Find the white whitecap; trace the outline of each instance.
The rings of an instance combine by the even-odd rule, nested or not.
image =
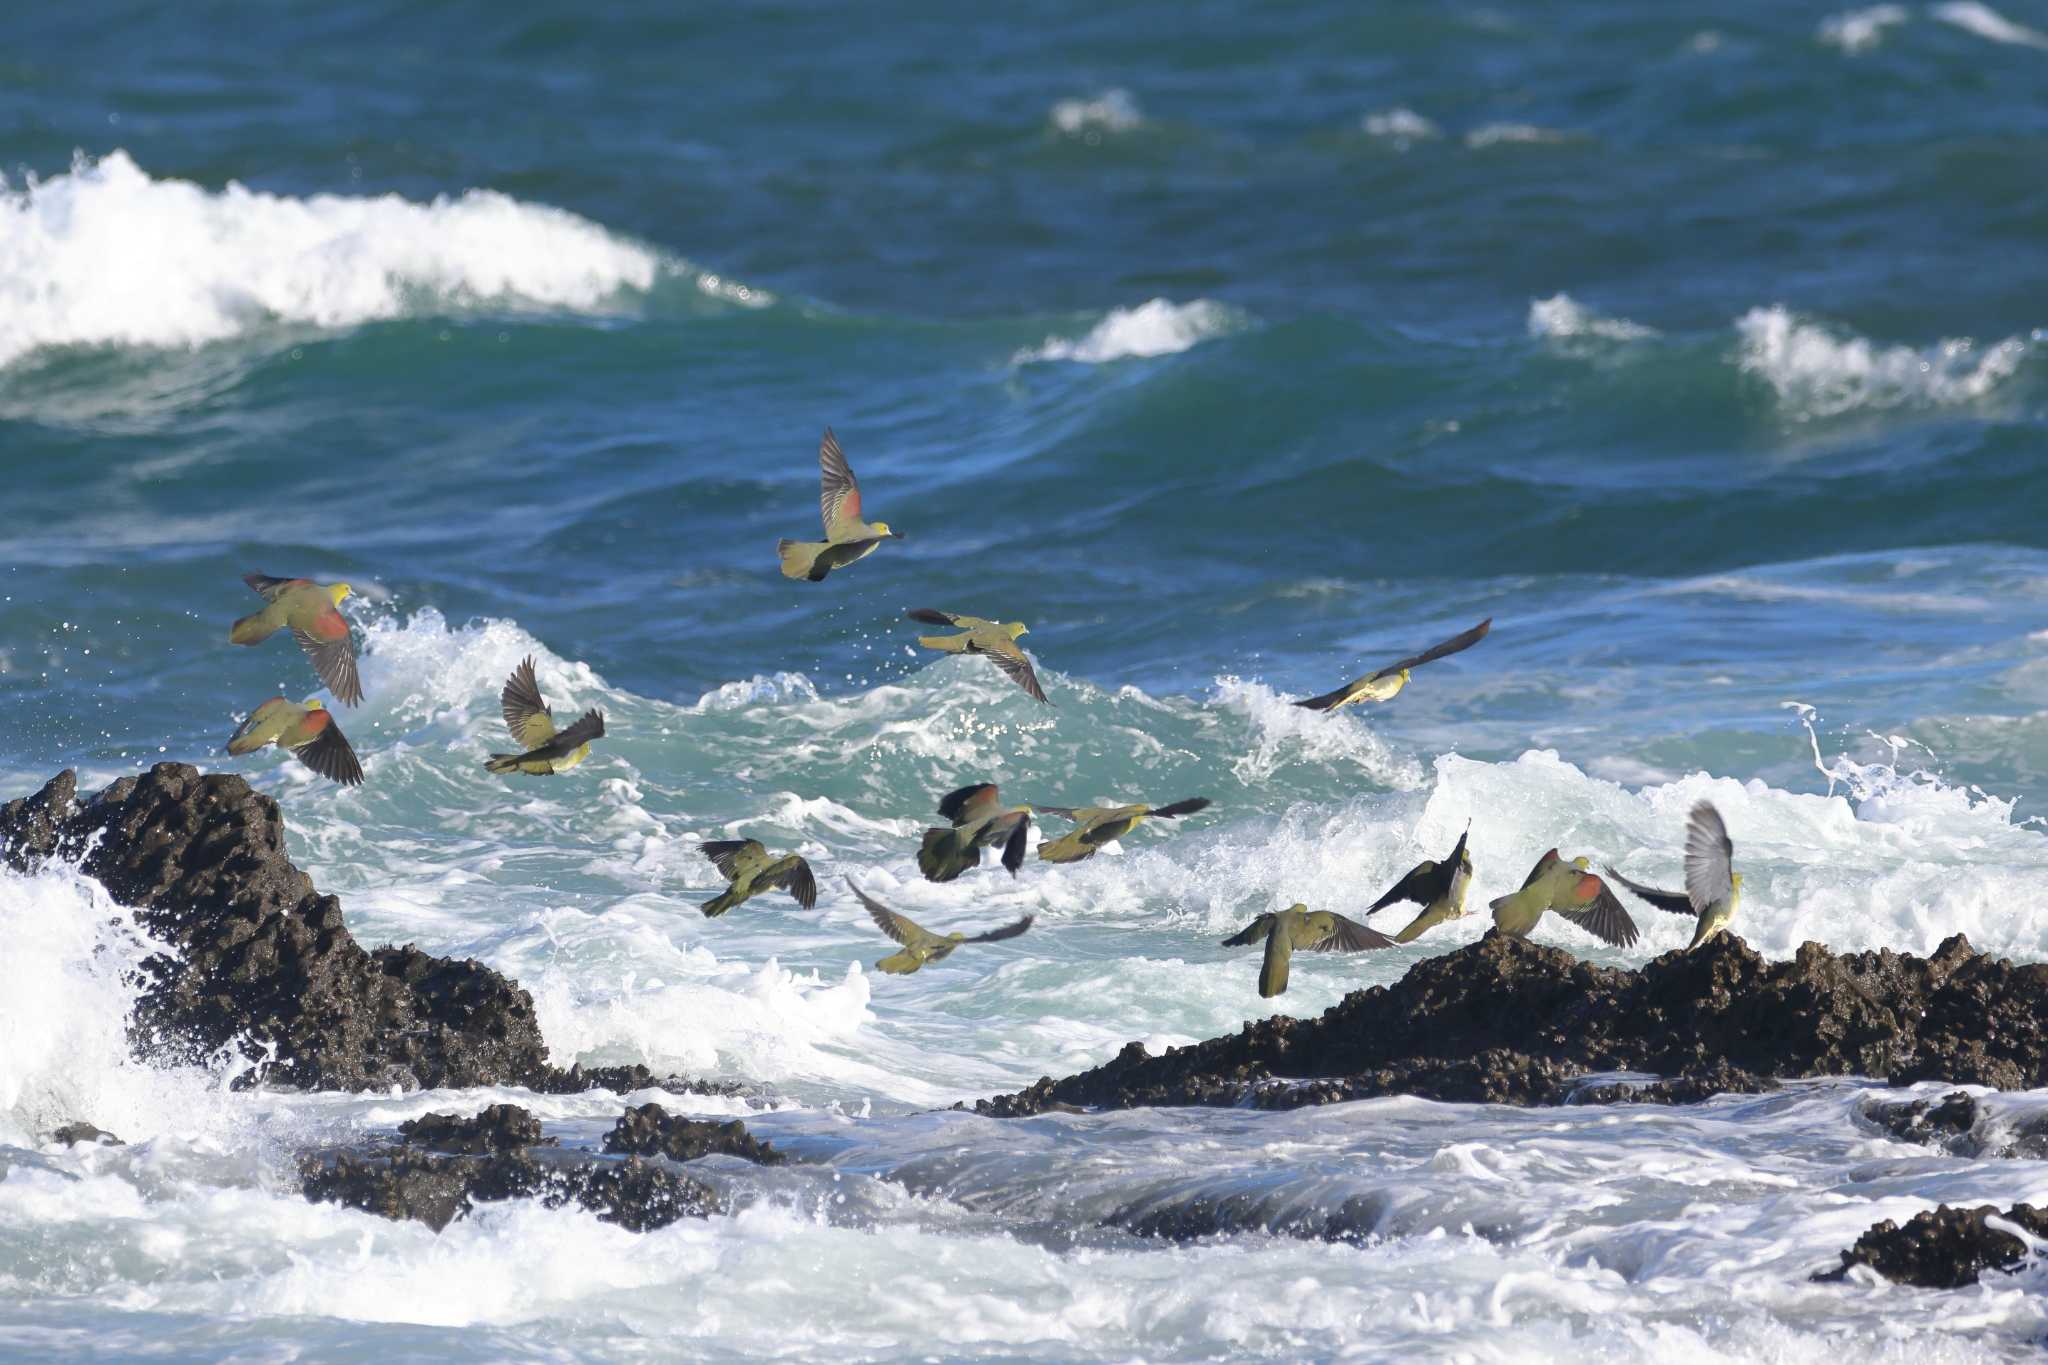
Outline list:
[[[1399,150],[1405,150],[1413,143],[1437,138],[1442,135],[1440,127],[1430,119],[1403,105],[1367,114],[1362,121],[1363,130],[1369,135],[1390,142]]]
[[[1069,98],[1058,101],[1050,111],[1051,122],[1058,131],[1069,136],[1085,137],[1091,133],[1120,133],[1132,131],[1143,123],[1143,115],[1136,100],[1129,91],[1121,88],[1111,88],[1092,98]]]
[[[1549,298],[1532,300],[1528,310],[1527,328],[1532,337],[1562,339],[1589,337],[1617,341],[1640,340],[1658,335],[1656,329],[1622,318],[1606,317],[1579,303],[1566,293],[1559,293]]]
[[[2029,351],[2028,343],[2016,336],[1983,348],[1970,338],[1949,338],[1921,350],[1902,345],[1883,346],[1853,334],[1841,335],[1818,323],[1805,321],[1781,306],[1753,309],[1737,320],[1740,369],[1769,383],[1787,414],[1796,420],[1823,418],[1858,409],[1875,409],[1906,405],[1953,405],[1982,399],[2017,370]]]
[[[1580,140],[1580,135],[1563,130],[1523,123],[1502,122],[1483,125],[1468,132],[1464,139],[1467,146],[1476,150],[1502,145],[1551,145]]]
[[[1824,18],[1816,29],[1816,39],[1852,55],[1860,54],[1876,47],[1882,42],[1885,29],[1906,23],[1910,16],[1905,6],[1897,4],[1881,4],[1842,12]]]
[[[2048,50],[2048,34],[2011,20],[1989,6],[1974,0],[1957,0],[1938,5],[1931,11],[1934,18],[1992,42]]]
[[[1149,357],[1183,352],[1199,343],[1244,326],[1242,315],[1222,304],[1202,298],[1180,305],[1159,297],[1135,307],[1113,309],[1080,337],[1048,336],[1041,345],[1016,352],[1011,363],[1026,364],[1041,361],[1067,361],[1094,365],[1131,357]]]

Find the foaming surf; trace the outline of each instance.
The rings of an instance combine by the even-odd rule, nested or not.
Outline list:
[[[1657,330],[1624,318],[1605,316],[1578,302],[1564,292],[1545,299],[1531,300],[1526,326],[1531,337],[1562,340],[1589,337],[1611,341],[1634,341],[1658,336]]]
[[[1844,336],[1824,324],[1803,319],[1781,306],[1754,308],[1737,320],[1740,368],[1770,386],[1782,411],[1794,421],[1820,420],[1853,411],[1904,406],[1953,406],[1983,399],[2016,373],[2030,352],[2029,342],[2015,336],[1982,348],[1971,338],[1951,338],[1921,350],[1901,345],[1885,346],[1852,334]]]
[[[1094,365],[1130,358],[1143,358],[1181,353],[1202,342],[1241,329],[1248,323],[1242,314],[1222,304],[1202,298],[1182,305],[1158,297],[1138,306],[1113,309],[1079,337],[1050,336],[1038,346],[1018,351],[1011,360],[1015,366],[1055,360]]]

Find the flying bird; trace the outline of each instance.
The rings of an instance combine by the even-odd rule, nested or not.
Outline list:
[[[346,786],[361,784],[365,777],[358,759],[335,718],[317,698],[297,705],[277,696],[261,704],[230,737],[225,751],[242,756],[274,743],[321,776]]]
[[[1365,912],[1368,917],[1395,903],[1409,901],[1424,907],[1420,913],[1392,939],[1396,943],[1408,943],[1439,923],[1463,917],[1467,912],[1464,905],[1472,874],[1472,864],[1467,848],[1469,826],[1447,858],[1440,862],[1426,860],[1416,865]]]
[[[564,732],[557,732],[551,713],[538,688],[533,659],[529,656],[512,672],[501,692],[501,708],[507,729],[524,751],[517,754],[492,753],[485,766],[489,772],[500,773],[520,772],[530,775],[550,775],[568,770],[583,761],[589,755],[589,741],[604,734],[603,716],[593,709]]]
[[[942,960],[961,945],[1001,941],[1017,937],[1031,928],[1034,917],[1028,914],[1010,925],[969,937],[957,932],[941,936],[930,932],[866,894],[849,878],[846,883],[866,909],[878,927],[890,938],[903,946],[902,950],[876,962],[877,969],[890,974],[912,974],[927,963]]]
[[[781,571],[785,577],[820,582],[831,572],[868,555],[885,539],[903,537],[883,522],[864,523],[861,491],[833,431],[829,427],[822,437],[819,454],[821,477],[820,503],[825,540],[821,542],[778,541]]]
[[[976,617],[921,608],[906,610],[907,618],[926,624],[955,627],[959,634],[919,636],[918,644],[937,651],[985,656],[1012,681],[1036,701],[1050,705],[1030,661],[1016,642],[1029,628],[1021,622],[1000,623]]]
[[[1553,848],[1540,857],[1519,891],[1490,902],[1496,928],[1507,937],[1527,938],[1545,912],[1551,910],[1610,944],[1621,947],[1630,947],[1638,940],[1637,926],[1601,878],[1591,873],[1586,856],[1564,862]]]
[[[1259,979],[1259,992],[1262,998],[1276,997],[1287,989],[1291,956],[1295,950],[1321,952],[1370,950],[1391,947],[1395,941],[1375,929],[1333,912],[1310,912],[1305,904],[1297,903],[1286,910],[1258,915],[1243,931],[1222,941],[1225,947],[1249,946],[1264,938],[1265,948]]]
[[[777,889],[787,890],[799,905],[806,910],[816,907],[817,887],[812,869],[806,860],[794,854],[772,859],[763,844],[756,840],[706,841],[698,847],[730,884],[727,890],[701,906],[705,917],[716,917],[754,897]]]
[[[359,705],[363,698],[349,626],[337,607],[354,592],[349,583],[319,584],[303,578],[284,579],[249,572],[243,580],[267,601],[266,607],[233,623],[229,641],[239,645],[257,645],[286,626],[309,659],[320,679],[345,706]]]
[[[1328,693],[1295,702],[1296,706],[1327,712],[1361,701],[1387,701],[1397,694],[1407,685],[1412,669],[1467,649],[1485,637],[1491,628],[1490,616],[1477,625],[1426,650],[1356,679]]]
[[[1727,927],[1740,901],[1742,876],[1732,872],[1732,843],[1716,806],[1703,799],[1692,808],[1688,820],[1684,866],[1686,889],[1683,893],[1659,890],[1634,881],[1608,866],[1607,872],[1632,893],[1662,911],[1696,916],[1696,931],[1687,951],[1696,948]]]
[[[1023,862],[1032,808],[1028,806],[1003,806],[996,783],[968,785],[946,795],[939,804],[938,812],[951,826],[927,828],[916,860],[923,875],[933,882],[948,882],[981,863],[981,848],[1002,845],[1001,863],[1014,877]]]
[[[1100,848],[1125,836],[1148,818],[1177,818],[1200,811],[1213,804],[1209,798],[1191,798],[1159,807],[1137,804],[1113,807],[1068,808],[1042,805],[1033,808],[1037,813],[1053,815],[1076,822],[1076,828],[1057,839],[1041,843],[1039,852],[1042,860],[1055,863],[1070,863],[1082,861],[1094,855]]]

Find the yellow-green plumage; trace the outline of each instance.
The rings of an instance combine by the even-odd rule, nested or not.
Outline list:
[[[996,783],[967,785],[950,793],[939,802],[938,813],[951,822],[950,826],[928,828],[923,834],[918,855],[919,870],[928,880],[944,883],[981,864],[982,848],[1002,845],[1002,864],[1014,877],[1023,860],[1032,808],[1028,806],[1003,806]]]
[[[906,611],[907,618],[927,624],[953,626],[959,633],[942,636],[919,636],[918,641],[921,646],[941,652],[971,654],[986,657],[1007,677],[1035,700],[1051,706],[1029,659],[1016,641],[1029,630],[1023,622],[1002,623],[973,616],[920,608]]]
[[[318,584],[306,579],[287,579],[252,573],[243,576],[250,588],[266,599],[266,607],[232,623],[230,643],[252,646],[263,642],[282,629],[289,629],[325,686],[345,705],[358,705],[363,698],[349,625],[337,608],[354,591],[348,583]]]
[[[1071,863],[1085,860],[1107,845],[1124,837],[1149,818],[1176,818],[1205,809],[1212,803],[1208,798],[1193,798],[1157,807],[1141,804],[1106,807],[1067,808],[1050,806],[1035,806],[1036,812],[1057,816],[1074,821],[1077,827],[1059,838],[1041,843],[1039,853],[1042,860],[1054,863]]]
[[[1223,946],[1248,946],[1263,939],[1264,947],[1258,988],[1262,998],[1272,998],[1287,990],[1292,952],[1364,951],[1392,946],[1394,941],[1373,928],[1333,912],[1310,912],[1305,904],[1296,903],[1286,910],[1262,914],[1237,934],[1223,940]]]
[[[1584,856],[1565,862],[1554,848],[1540,858],[1519,890],[1490,902],[1496,929],[1508,937],[1527,938],[1547,911],[1555,913],[1606,942],[1621,947],[1632,946],[1638,939],[1638,928],[1603,881],[1589,871],[1589,860]]]
[[[1709,800],[1697,802],[1689,814],[1684,865],[1686,888],[1684,892],[1665,891],[1633,881],[1609,867],[1605,870],[1631,892],[1659,910],[1696,916],[1695,932],[1687,950],[1691,951],[1726,929],[1740,904],[1742,876],[1732,871],[1732,842],[1717,808]]]
[[[238,727],[225,746],[230,755],[245,755],[272,744],[286,750],[316,773],[346,786],[364,782],[362,766],[333,715],[315,698],[298,705],[278,696],[263,703]]]
[[[819,456],[821,483],[820,504],[825,540],[821,542],[778,541],[779,568],[785,577],[818,582],[831,573],[868,555],[886,539],[903,537],[883,522],[864,522],[860,489],[834,433],[828,428],[821,440]]]
[[[728,890],[700,906],[706,917],[717,917],[752,898],[774,890],[786,890],[805,909],[815,908],[818,890],[809,862],[796,854],[772,857],[761,843],[751,840],[705,842],[698,847],[729,882]]]
[[[1392,699],[1408,684],[1412,669],[1472,647],[1490,631],[1491,617],[1474,627],[1439,643],[1422,652],[1360,677],[1330,692],[1295,702],[1296,706],[1323,711],[1334,711],[1345,706],[1367,701],[1378,702]]]
[[[501,711],[507,728],[520,753],[491,753],[485,769],[496,774],[520,773],[535,776],[553,775],[575,767],[590,755],[589,741],[604,735],[603,715],[593,710],[573,724],[568,731],[558,732],[549,709],[539,691],[533,658],[529,656],[513,671],[501,691]]]
[[[930,932],[866,894],[849,878],[846,883],[866,909],[877,926],[890,938],[902,946],[900,951],[875,962],[876,969],[889,974],[904,975],[916,972],[928,963],[945,959],[962,945],[1001,941],[1019,936],[1031,927],[1035,917],[1029,915],[1001,928],[970,936],[956,932],[941,936]]]
[[[1393,904],[1408,901],[1423,906],[1421,912],[1393,938],[1396,943],[1409,943],[1435,925],[1464,916],[1466,896],[1472,876],[1472,865],[1467,845],[1469,829],[1443,862],[1425,860],[1413,868],[1365,912],[1369,916]]]

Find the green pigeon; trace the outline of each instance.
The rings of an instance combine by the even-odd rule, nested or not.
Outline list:
[[[1583,856],[1567,862],[1560,858],[1555,848],[1542,855],[1519,891],[1490,902],[1496,928],[1507,937],[1526,938],[1546,911],[1553,911],[1610,944],[1621,947],[1631,947],[1638,939],[1638,928],[1603,880],[1589,871],[1589,859]]]
[[[1443,862],[1425,860],[1414,867],[1365,912],[1368,917],[1397,902],[1409,901],[1422,906],[1422,911],[1393,938],[1394,943],[1409,943],[1437,924],[1462,917],[1468,913],[1464,907],[1472,875],[1472,864],[1467,848],[1469,826],[1450,854]]]
[[[1031,928],[1035,916],[1027,915],[1009,925],[973,936],[954,933],[941,936],[930,932],[866,894],[848,877],[847,884],[869,913],[878,927],[890,938],[903,946],[902,950],[876,962],[876,969],[891,974],[912,974],[927,963],[942,960],[961,945],[1001,941],[1017,937]]]
[[[538,688],[533,659],[529,656],[514,670],[501,691],[501,708],[507,729],[524,752],[513,754],[492,753],[485,765],[488,771],[501,774],[516,772],[532,775],[551,775],[571,769],[589,756],[589,741],[604,734],[603,716],[593,709],[564,732],[557,732],[551,713]]]
[[[231,736],[225,750],[232,755],[245,755],[274,743],[321,776],[346,786],[363,783],[365,775],[353,750],[334,717],[317,698],[296,705],[280,696],[261,703]]]
[[[1360,677],[1328,693],[1295,702],[1296,706],[1329,712],[1360,701],[1386,701],[1398,694],[1407,684],[1412,669],[1464,650],[1479,642],[1490,631],[1490,617],[1470,629],[1437,644],[1422,652]]]
[[[1041,805],[1033,808],[1039,813],[1054,815],[1075,822],[1076,828],[1057,839],[1041,843],[1039,852],[1042,860],[1054,863],[1074,863],[1092,857],[1100,848],[1125,836],[1148,818],[1177,818],[1203,810],[1213,803],[1207,798],[1190,798],[1159,807],[1137,804],[1112,807],[1067,808]]]
[[[700,907],[706,917],[716,917],[758,895],[783,888],[806,910],[816,907],[817,887],[812,868],[801,856],[792,854],[772,859],[764,845],[754,839],[703,842],[698,847],[730,884],[727,890]]]
[[[1260,997],[1270,998],[1286,992],[1291,956],[1295,950],[1319,952],[1371,950],[1392,947],[1395,941],[1375,929],[1333,912],[1310,912],[1305,904],[1296,903],[1286,910],[1262,914],[1238,934],[1223,940],[1223,946],[1244,947],[1265,939],[1265,950],[1259,978]]]
[[[1003,806],[996,783],[967,785],[950,793],[939,802],[938,812],[951,826],[927,828],[917,858],[920,870],[929,881],[948,882],[980,864],[982,847],[1002,845],[1001,864],[1015,877],[1023,860],[1032,810],[1030,806]]]
[[[937,651],[985,656],[1012,681],[1034,699],[1047,705],[1051,705],[1040,684],[1030,661],[1015,641],[1029,630],[1022,622],[1000,623],[972,616],[949,613],[927,608],[906,610],[908,619],[927,624],[954,627],[961,633],[949,635],[919,636],[918,644]]]
[[[861,491],[833,431],[828,427],[821,441],[819,456],[821,475],[821,513],[826,539],[822,542],[777,541],[781,570],[785,577],[820,582],[831,572],[868,555],[886,539],[903,537],[883,522],[863,522]]]
[[[268,602],[264,609],[235,621],[230,632],[230,643],[255,646],[287,626],[322,681],[343,705],[359,705],[363,697],[349,626],[337,606],[354,592],[349,583],[319,584],[304,578],[284,579],[249,572],[243,580]]]
[[[1732,843],[1716,806],[1703,799],[1692,808],[1688,820],[1684,866],[1686,889],[1683,893],[1658,890],[1629,879],[1609,866],[1606,870],[1624,887],[1659,910],[1696,916],[1695,934],[1687,950],[1695,949],[1728,926],[1740,902],[1742,875],[1732,872]]]

